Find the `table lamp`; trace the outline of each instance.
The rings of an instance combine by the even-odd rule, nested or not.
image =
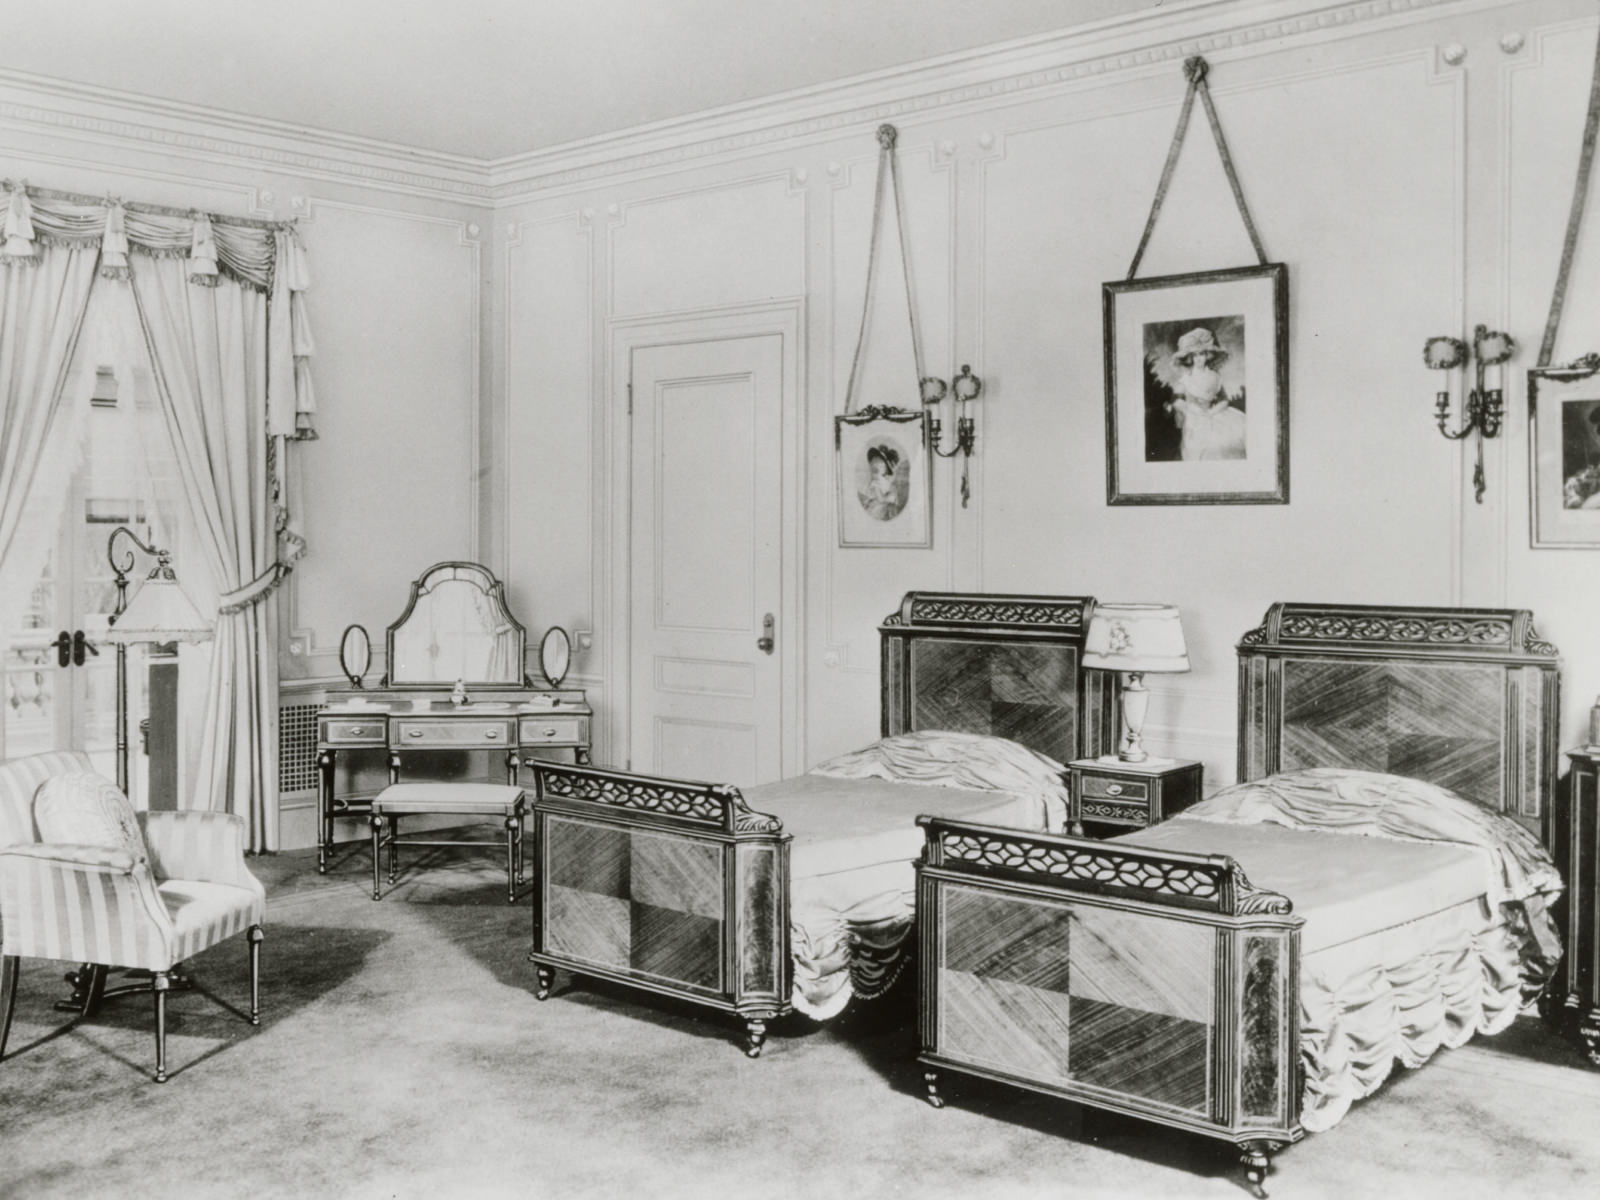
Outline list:
[[[1141,743],[1150,694],[1142,679],[1146,673],[1178,673],[1190,670],[1178,608],[1168,605],[1149,603],[1104,603],[1093,608],[1086,636],[1082,664],[1087,668],[1123,672],[1124,678],[1122,693],[1123,738],[1117,756],[1121,761],[1133,763],[1144,762],[1148,756]]]
[[[213,622],[206,620],[179,584],[172,569],[168,552],[142,542],[126,525],[115,529],[108,540],[107,556],[115,574],[117,605],[104,638],[116,646],[117,719],[116,724],[117,786],[125,791],[128,786],[127,690],[127,651],[128,645],[207,641],[213,634]],[[135,560],[133,548],[125,548],[119,559],[116,541],[123,535],[142,551],[158,561],[130,600],[127,595],[128,577]]]

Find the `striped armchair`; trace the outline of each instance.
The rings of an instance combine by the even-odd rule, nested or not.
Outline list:
[[[91,964],[97,980],[86,1014],[103,985],[105,967],[148,970],[155,1005],[157,1083],[166,1081],[166,998],[175,966],[237,933],[248,931],[251,1024],[259,1024],[259,951],[265,907],[265,890],[244,864],[244,822],[234,815],[205,812],[136,812],[115,786],[92,775],[88,757],[78,752],[52,752],[0,763],[0,1058],[9,1035],[22,956]],[[71,830],[71,834],[46,842],[40,830]]]

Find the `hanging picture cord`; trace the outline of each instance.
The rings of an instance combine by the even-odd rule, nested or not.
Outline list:
[[[1176,166],[1191,117],[1195,98],[1198,93],[1203,104],[1225,174],[1252,245],[1261,264],[1266,265],[1268,261],[1261,239],[1250,215],[1207,83],[1209,67],[1204,57],[1194,56],[1184,60],[1183,69],[1188,85],[1174,134],[1145,227],[1127,274],[1129,280],[1135,277],[1164,202]]]
[[[1600,132],[1600,38],[1597,38],[1596,53],[1573,198],[1552,300],[1535,369],[1549,367],[1561,317],[1591,176],[1597,137]],[[1594,355],[1586,355],[1573,365],[1593,366]]]
[[[891,185],[891,195],[900,244],[904,282],[914,361],[919,393],[926,402],[927,395],[923,388],[937,384],[938,398],[943,398],[945,387],[943,381],[925,376],[923,368],[923,359],[909,265],[909,242],[904,223],[900,184],[894,151],[897,143],[897,129],[888,123],[879,126],[876,135],[880,148],[877,167],[864,299],[860,326],[846,391],[844,414],[851,415],[855,410],[855,392],[871,303],[882,221],[884,181],[887,174]]]

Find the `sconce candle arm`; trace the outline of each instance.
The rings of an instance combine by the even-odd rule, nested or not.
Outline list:
[[[941,448],[942,423],[935,406],[942,402],[946,393],[942,381],[934,380],[939,386],[936,391],[927,387],[928,381],[923,381],[924,404],[931,409],[929,424],[930,447],[935,455],[945,458],[961,457],[963,466],[961,485],[962,507],[966,507],[970,498],[968,467],[970,458],[975,451],[976,437],[975,419],[968,413],[968,405],[979,398],[983,386],[980,378],[972,374],[969,364],[963,364],[959,373],[954,377],[949,391],[958,407],[954,443],[947,449]]]
[[[1475,385],[1466,391],[1462,401],[1461,425],[1454,432],[1449,428],[1450,396],[1448,388],[1436,392],[1434,416],[1440,434],[1452,441],[1463,440],[1474,433],[1478,435],[1473,480],[1476,503],[1482,504],[1486,488],[1482,440],[1494,438],[1500,433],[1504,415],[1503,389],[1486,387],[1486,367],[1503,365],[1515,352],[1515,342],[1508,334],[1490,331],[1482,324],[1476,327],[1471,349],[1460,339],[1445,336],[1429,339],[1424,348],[1424,362],[1432,370],[1451,370],[1464,366],[1469,358],[1475,358]]]

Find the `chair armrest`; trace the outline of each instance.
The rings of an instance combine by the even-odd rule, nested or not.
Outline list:
[[[137,860],[126,850],[96,845],[72,843],[29,843],[7,847],[0,855],[37,860],[111,874],[132,874]]]
[[[263,887],[246,866],[244,854],[246,825],[242,817],[232,814],[193,810],[179,811],[146,811],[137,814],[151,858],[152,871],[157,880],[179,879],[231,885],[264,894]]]
[[[0,852],[0,947],[6,955],[168,970],[173,962],[178,940],[171,919],[147,864],[123,849],[67,843],[37,843],[10,847]]]

